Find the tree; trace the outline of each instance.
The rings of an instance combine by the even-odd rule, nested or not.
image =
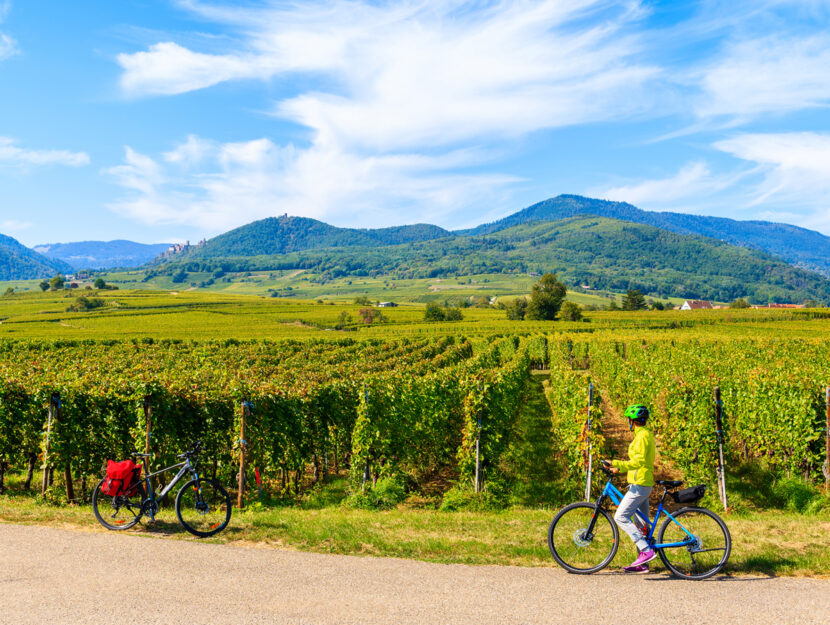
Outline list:
[[[633,289],[629,289],[623,297],[622,308],[623,310],[630,311],[642,310],[647,308],[647,304],[643,295],[639,290]]]
[[[551,273],[545,273],[532,288],[526,315],[528,319],[537,320],[554,320],[561,307],[567,292],[565,284],[559,281],[556,275]]]
[[[733,309],[745,309],[750,307],[749,303],[743,298],[738,298],[730,303],[729,307]]]
[[[99,277],[94,282],[94,288],[99,289],[105,289],[107,285],[106,284],[105,280],[103,278]]]
[[[187,278],[188,274],[184,270],[180,270],[180,271],[173,275],[171,281],[176,284],[183,283]]]
[[[65,283],[65,280],[62,274],[58,273],[53,277],[49,280],[49,285],[52,291],[62,289]]]
[[[442,307],[435,303],[431,303],[426,306],[424,316],[424,320],[429,321],[444,321],[446,318],[445,310]]]
[[[657,300],[656,300],[652,302],[650,306],[651,310],[657,310],[661,311],[665,310],[666,306],[664,303]]]
[[[43,280],[39,285],[42,291],[46,291],[50,288],[50,284],[47,280]]]
[[[371,301],[368,297],[364,295],[365,296],[358,296],[354,298],[354,304],[358,305],[367,306],[371,306],[372,302]]]
[[[611,311],[616,311],[621,310],[616,302],[617,301],[612,300],[608,305],[606,309],[606,310]]]
[[[528,301],[523,297],[518,297],[508,304],[506,308],[507,319],[512,320],[524,320],[527,311]]]
[[[445,308],[445,321],[460,321],[464,319],[462,311],[458,308]]]
[[[381,311],[376,309],[370,308],[363,308],[358,311],[358,313],[362,322],[367,325],[371,325],[374,321],[382,322],[386,320]]]
[[[9,296],[14,295],[14,289],[13,287],[9,287],[5,290],[4,295],[5,296]]]
[[[352,323],[352,318],[350,314],[346,311],[342,311],[339,316],[337,324],[335,326],[336,329],[341,330],[347,326]]]
[[[575,302],[565,301],[562,305],[559,315],[559,319],[566,321],[581,321],[583,317],[581,309]]]

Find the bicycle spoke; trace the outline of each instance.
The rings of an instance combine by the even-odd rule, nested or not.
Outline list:
[[[685,546],[663,548],[664,561],[674,573],[683,577],[698,578],[708,577],[720,570],[727,560],[732,545],[728,532],[712,512],[701,509],[688,509],[674,514],[675,520],[668,519],[661,531],[659,542],[664,543],[682,542],[688,538],[687,531],[694,536],[694,542]]]
[[[560,513],[554,521],[549,531],[549,546],[555,559],[567,569],[576,572],[587,572],[597,570],[607,564],[614,555],[616,547],[616,538],[610,521],[607,516],[598,511],[592,532],[587,534],[595,509],[592,504],[577,505]]]
[[[230,516],[230,501],[227,493],[216,484],[209,480],[201,480],[198,489],[193,482],[183,488],[177,502],[177,512],[182,523],[186,529],[197,535],[209,535],[224,528]]]

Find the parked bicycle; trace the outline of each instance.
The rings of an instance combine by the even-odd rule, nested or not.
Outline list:
[[[199,537],[211,536],[225,529],[231,517],[231,501],[227,492],[216,480],[200,478],[198,474],[198,456],[202,447],[202,441],[196,441],[189,450],[176,456],[183,461],[154,473],[149,472],[147,460],[152,454],[133,453],[133,457],[140,458],[143,464],[143,479],[139,477],[141,470],[137,467],[130,478],[115,478],[122,482],[113,484],[112,476],[105,477],[95,488],[92,498],[93,511],[97,520],[109,530],[124,530],[136,525],[143,516],[147,516],[152,523],[159,509],[159,503],[187,474],[192,478],[179,489],[175,499],[175,511],[182,526],[189,532]],[[179,468],[178,474],[156,494],[152,486],[152,477]]]
[[[658,480],[655,484],[664,488],[653,522],[637,511],[636,516],[642,526],[643,533],[652,549],[656,550],[665,566],[676,576],[687,579],[702,580],[717,574],[726,564],[731,552],[731,536],[726,525],[720,517],[710,510],[692,505],[670,513],[663,507],[667,493],[678,503],[695,503],[705,494],[705,486],[686,489],[679,492],[669,492],[683,485],[683,480]],[[609,479],[596,502],[581,502],[568,505],[557,513],[549,528],[548,541],[550,552],[558,564],[570,572],[580,574],[589,574],[602,570],[614,559],[619,546],[619,530],[605,506],[609,500],[618,506],[624,495],[613,485],[611,472],[601,466]],[[660,516],[666,517],[657,531]]]

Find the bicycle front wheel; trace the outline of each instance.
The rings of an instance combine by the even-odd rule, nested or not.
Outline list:
[[[194,479],[185,484],[178,493],[175,502],[176,513],[183,527],[189,532],[199,537],[206,537],[211,536],[225,529],[231,517],[231,502],[230,497],[223,487],[213,479]]]
[[[94,514],[99,523],[109,530],[124,530],[135,526],[139,521],[142,515],[141,509],[144,496],[144,489],[142,485],[130,496],[119,495],[114,497],[103,494],[100,490],[105,480],[101,479],[93,492],[92,499],[92,505]]]
[[[681,578],[699,580],[705,579],[718,573],[726,564],[731,552],[731,536],[726,525],[720,517],[708,509],[695,507],[684,508],[673,514],[674,519],[668,517],[660,528],[657,540],[658,544],[684,542],[692,535],[695,539],[692,543],[684,546],[663,548],[659,549],[659,554],[663,562],[672,573]]]
[[[604,508],[597,508],[596,504],[584,502],[571,504],[562,509],[552,521],[548,534],[549,549],[556,562],[571,573],[587,574],[599,571],[610,563],[616,554],[619,544],[618,528]],[[588,535],[588,529],[593,517],[596,517],[592,532]]]

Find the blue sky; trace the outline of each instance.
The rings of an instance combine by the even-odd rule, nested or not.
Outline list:
[[[124,238],[146,242],[197,240],[263,217],[285,213],[314,217],[337,225],[373,227],[426,221],[454,229],[493,220],[540,200],[565,192],[631,202],[642,208],[783,221],[830,233],[830,1],[679,2],[533,1],[265,1],[131,0],[74,3],[40,0],[0,0],[0,230],[29,245],[62,241]]]

